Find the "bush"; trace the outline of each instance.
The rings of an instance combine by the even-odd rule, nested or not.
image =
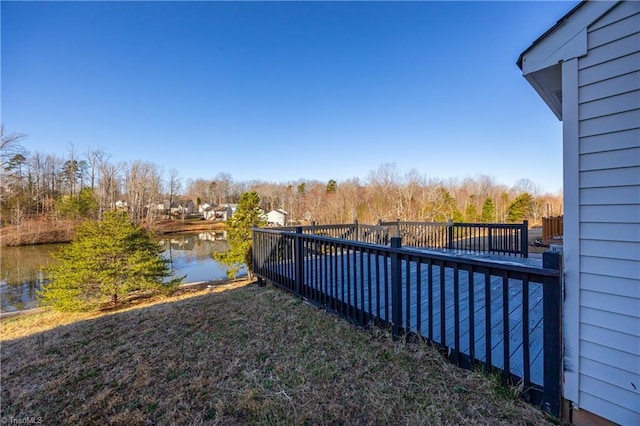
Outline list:
[[[168,262],[162,255],[162,250],[149,232],[135,225],[123,213],[111,212],[106,214],[103,221],[87,221],[81,224],[72,243],[61,248],[54,256],[59,262],[48,268],[46,273],[50,281],[38,294],[40,302],[61,311],[82,311],[98,309],[106,305],[116,306],[133,292],[149,291],[154,292],[169,291],[177,286],[182,278],[175,279],[165,284],[164,279],[172,275]]]

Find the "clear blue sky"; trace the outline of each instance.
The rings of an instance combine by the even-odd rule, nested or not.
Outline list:
[[[71,143],[80,154],[90,147],[103,147],[113,162],[141,160],[179,171],[182,178],[209,178],[226,171],[237,181],[256,179],[276,182],[362,178],[383,163],[395,162],[403,173],[413,169],[433,178],[472,177],[484,173],[509,186],[526,177],[552,193],[562,188],[561,124],[525,80],[515,63],[519,54],[578,2],[276,2],[1,2],[1,118],[7,132],[26,133],[25,149],[65,156]]]

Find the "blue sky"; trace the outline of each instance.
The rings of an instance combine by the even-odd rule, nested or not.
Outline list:
[[[394,162],[403,173],[414,169],[430,178],[462,178],[485,174],[508,186],[525,177],[551,193],[562,188],[561,124],[525,80],[515,63],[519,54],[578,2],[152,2],[1,2],[1,118],[7,132],[26,133],[25,149],[66,156],[71,145],[81,154],[91,147],[103,147],[113,162],[141,160],[179,171],[182,178],[211,178],[220,172],[230,173],[236,181],[256,179],[275,182],[362,178],[383,163]]]

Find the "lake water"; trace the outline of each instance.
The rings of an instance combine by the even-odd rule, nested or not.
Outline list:
[[[33,308],[38,306],[36,299],[36,293],[44,283],[43,269],[54,261],[51,255],[59,248],[59,244],[0,248],[0,289],[1,311],[6,312]],[[226,250],[228,246],[223,233],[204,232],[198,233],[167,236],[159,240],[164,248],[164,256],[169,260],[176,277],[186,275],[185,283],[195,282],[217,280],[226,278],[227,268],[216,261],[211,256],[213,252]],[[239,274],[243,274],[247,271],[242,269]]]

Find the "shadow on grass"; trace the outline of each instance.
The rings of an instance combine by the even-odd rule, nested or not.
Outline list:
[[[439,353],[426,345],[392,342],[387,333],[377,329],[363,330],[277,289],[253,284],[218,293],[209,292],[78,321],[2,342],[2,419],[41,417],[44,423],[142,423],[165,424],[204,423],[228,424],[261,423],[291,423],[440,424],[444,423],[539,424],[546,422],[543,414],[531,406],[496,395],[489,381],[474,373],[459,369],[443,360]]]

